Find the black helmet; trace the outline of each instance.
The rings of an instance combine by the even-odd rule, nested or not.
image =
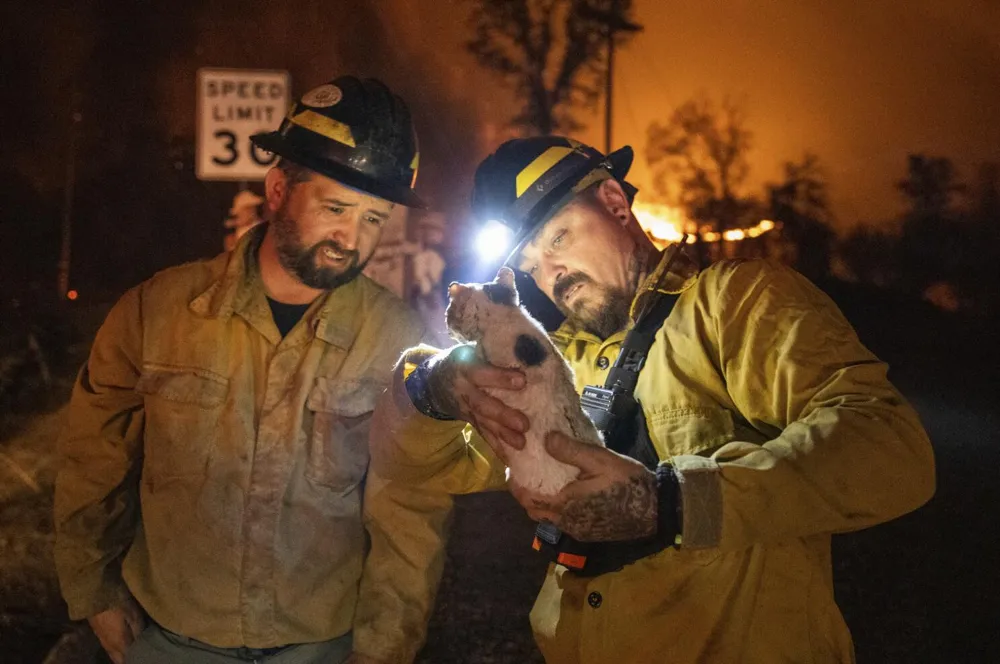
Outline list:
[[[251,139],[255,145],[318,173],[378,197],[411,207],[427,207],[413,191],[419,159],[416,137],[409,111],[404,101],[376,79],[361,80],[352,76],[343,76],[311,90],[293,104],[277,131],[253,135]]]
[[[492,219],[500,221],[514,232],[512,256],[533,233],[571,199],[586,183],[598,181],[587,176],[602,168],[621,183],[631,201],[637,190],[624,180],[634,158],[632,147],[626,146],[606,156],[597,150],[572,139],[555,136],[543,136],[508,140],[480,164],[475,174],[472,196],[472,212],[482,222]]]

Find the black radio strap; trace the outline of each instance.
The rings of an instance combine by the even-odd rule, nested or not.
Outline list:
[[[642,463],[651,470],[655,470],[660,460],[649,434],[643,410],[634,395],[640,372],[644,365],[657,332],[662,326],[672,310],[678,298],[678,294],[662,294],[627,334],[614,365],[605,382],[604,397],[610,399],[615,398],[631,405],[623,408],[623,412],[630,412],[629,416],[613,425],[611,430],[604,430],[606,444],[614,451],[632,458]],[[588,398],[592,398],[599,392],[591,390]],[[588,399],[585,391],[584,403]]]
[[[602,434],[609,449],[637,460],[651,470],[655,470],[660,460],[650,438],[643,410],[633,396],[637,381],[656,334],[671,312],[679,296],[675,294],[661,294],[648,311],[643,313],[626,336],[614,366],[610,372],[603,388],[589,385],[581,396],[582,405]],[[536,550],[544,551],[557,562],[584,576],[595,576],[617,569],[662,549],[663,545],[654,537],[624,542],[583,543],[563,534],[552,524],[543,522],[537,525],[533,546]]]
[[[635,325],[627,332],[616,360],[608,375],[603,387],[586,386],[581,396],[581,405],[603,436],[609,449],[637,460],[651,470],[656,470],[660,460],[648,432],[643,410],[634,395],[639,376],[658,331],[665,323],[678,299],[680,294],[659,292],[652,295],[656,299],[637,316]],[[664,545],[656,535],[640,539],[621,542],[584,543],[563,534],[552,524],[543,522],[537,525],[533,548],[546,553],[556,562],[583,576],[592,577],[616,570],[663,549]],[[664,274],[679,254],[679,248],[664,268]]]
[[[640,372],[644,364],[657,332],[670,314],[679,296],[673,292],[659,295],[652,308],[643,314],[632,329],[627,333],[616,361],[605,382],[605,388],[612,389],[617,386],[630,392],[634,392]]]

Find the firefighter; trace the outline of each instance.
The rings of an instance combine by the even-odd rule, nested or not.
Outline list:
[[[794,270],[762,260],[724,260],[700,271],[678,243],[660,253],[645,236],[631,209],[635,189],[625,179],[633,157],[628,146],[606,156],[588,146],[557,136],[508,141],[477,168],[472,205],[479,218],[498,220],[510,228],[514,246],[506,262],[535,282],[567,318],[551,336],[575,372],[577,388],[609,406],[587,412],[628,426],[605,428],[609,450],[553,433],[546,438],[551,456],[579,468],[580,476],[554,497],[517,491],[516,498],[553,538],[537,548],[553,560],[530,617],[537,644],[549,664],[744,662],[853,662],[852,640],[833,596],[830,535],[873,526],[913,510],[929,499],[935,487],[931,445],[915,412],[886,378],[887,367],[863,346],[834,303]],[[528,418],[485,393],[483,387],[519,389],[525,379],[518,371],[477,364],[455,349],[414,348],[397,365],[390,389],[376,407],[372,436],[372,467],[380,476],[418,484],[425,491],[463,493],[504,486],[503,458],[523,444]],[[399,582],[400,593],[412,593],[432,582],[415,575]],[[584,556],[561,556],[564,542],[584,546]]]
[[[361,274],[395,205],[422,207],[414,189],[419,155],[407,104],[377,80],[343,76],[309,91],[293,105],[277,131],[253,135],[255,145],[280,157],[263,182],[269,221],[249,229],[230,253],[163,271],[127,292],[109,312],[75,385],[58,451],[62,460],[55,494],[56,560],[61,588],[72,619],[87,619],[112,661],[138,664],[176,662],[374,662],[400,639],[393,612],[375,588],[358,589],[365,568],[379,570],[380,540],[367,558],[363,509],[394,498],[394,485],[382,481],[378,494],[362,501],[368,457],[368,427],[375,400],[387,383],[386,368],[422,337],[422,323],[401,301]],[[397,539],[409,537],[403,521]]]

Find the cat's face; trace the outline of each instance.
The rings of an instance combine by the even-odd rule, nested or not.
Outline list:
[[[449,329],[455,337],[464,342],[476,342],[482,338],[483,331],[491,324],[495,324],[510,313],[510,308],[517,308],[519,304],[513,273],[509,268],[501,268],[495,280],[485,284],[461,284],[453,283],[449,288],[450,302],[446,312],[446,319]]]

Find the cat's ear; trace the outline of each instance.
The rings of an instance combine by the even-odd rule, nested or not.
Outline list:
[[[500,284],[516,292],[515,279],[514,271],[504,265],[498,272],[495,281]]]
[[[512,301],[509,303],[513,306],[519,306],[519,297],[515,282],[515,273],[509,268],[505,266],[498,271],[495,282],[510,292]]]
[[[519,300],[517,291],[514,281],[514,274],[509,268],[503,267],[498,273],[496,278],[491,282],[482,285],[482,289],[484,293],[492,303],[515,307],[519,306]]]

